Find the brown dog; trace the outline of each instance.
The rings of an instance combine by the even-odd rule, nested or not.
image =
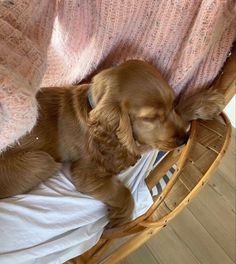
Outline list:
[[[43,89],[38,93],[37,98],[39,105],[39,116],[37,124],[31,132],[23,137],[14,145],[0,155],[0,197],[3,198],[26,192],[56,173],[60,168],[62,162],[68,161],[72,162],[71,168],[72,178],[77,190],[103,201],[109,207],[109,216],[113,225],[127,221],[133,208],[133,201],[129,190],[114,176],[124,169],[136,163],[142,153],[153,148],[158,148],[164,150],[170,150],[186,142],[187,138],[185,133],[188,121],[194,118],[194,114],[199,111],[205,106],[196,104],[188,114],[183,102],[177,107],[182,115],[177,114],[174,108],[175,97],[173,91],[155,68],[145,62],[133,60],[119,66],[105,70],[95,76],[92,83],[73,87],[59,88],[49,88]],[[211,114],[216,115],[220,110],[220,101],[218,97],[212,105],[216,106]],[[211,100],[210,93],[204,103]],[[207,113],[204,113],[204,118],[208,118]]]

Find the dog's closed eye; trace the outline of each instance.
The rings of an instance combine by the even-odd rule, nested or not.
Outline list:
[[[147,122],[151,122],[155,121],[158,117],[158,115],[151,117],[141,117],[140,119],[143,121]]]
[[[163,118],[164,120],[164,111],[161,109],[156,108],[152,107],[144,107],[138,112],[137,117],[141,120],[147,122],[152,122],[158,119],[161,121]]]

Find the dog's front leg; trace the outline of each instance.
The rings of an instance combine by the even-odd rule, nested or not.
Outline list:
[[[106,172],[101,168],[90,163],[87,164],[83,162],[78,161],[73,163],[71,168],[73,181],[78,191],[91,196],[103,202],[107,205],[108,209],[108,215],[110,222],[109,226],[115,226],[129,221],[134,207],[134,202],[131,194],[129,189],[122,183],[118,180],[116,176],[113,176]]]

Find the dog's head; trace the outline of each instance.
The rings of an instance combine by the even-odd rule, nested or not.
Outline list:
[[[105,70],[95,76],[92,83],[92,94],[96,107],[90,113],[90,119],[96,126],[100,127],[101,133],[110,129],[115,133],[122,144],[126,146],[132,153],[137,153],[145,149],[157,148],[167,150],[175,148],[186,140],[186,124],[179,115],[175,112],[174,105],[175,96],[173,91],[154,67],[142,61],[133,60],[125,63],[119,66]]]
[[[129,151],[136,154],[149,149],[157,148],[163,150],[171,150],[181,145],[187,141],[187,137],[186,130],[189,122],[195,114],[193,110],[187,117],[181,113],[187,109],[179,107],[177,112],[175,108],[175,96],[173,90],[154,67],[149,64],[142,61],[135,60],[131,60],[119,66],[102,71],[94,77],[91,86],[91,91],[94,102],[96,106],[90,113],[90,121],[96,128],[96,133],[102,138],[106,131],[110,130]],[[181,102],[182,106],[185,102]]]

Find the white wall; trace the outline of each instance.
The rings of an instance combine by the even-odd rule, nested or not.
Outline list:
[[[229,103],[225,108],[224,110],[229,118],[233,126],[236,127],[236,96],[234,96]]]

